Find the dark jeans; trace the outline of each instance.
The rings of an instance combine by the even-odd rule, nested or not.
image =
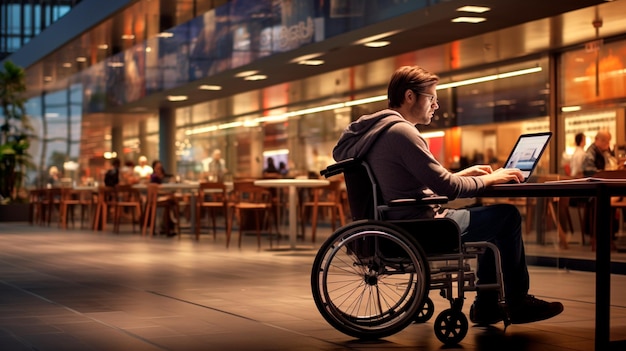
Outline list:
[[[477,207],[467,209],[470,213],[470,221],[466,232],[462,237],[463,242],[484,241],[494,243],[500,251],[504,284],[505,296],[507,301],[520,298],[526,295],[529,289],[529,276],[525,259],[525,253],[521,228],[521,216],[516,206],[505,204],[497,204],[489,206]],[[479,283],[496,283],[495,259],[492,252],[488,249],[486,254],[479,258],[479,269],[477,273]]]

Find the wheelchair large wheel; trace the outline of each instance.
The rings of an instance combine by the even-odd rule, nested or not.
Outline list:
[[[395,334],[410,324],[421,309],[429,289],[429,267],[424,252],[417,241],[401,229],[388,223],[376,221],[357,221],[339,229],[324,242],[316,256],[313,265],[311,279],[312,292],[315,303],[322,316],[336,329],[348,335],[362,339],[376,339]]]

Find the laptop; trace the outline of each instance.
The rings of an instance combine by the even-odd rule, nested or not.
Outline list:
[[[520,135],[516,143],[506,161],[504,164],[504,168],[517,168],[522,171],[524,178],[523,183],[527,182],[535,169],[540,159],[552,136],[552,132],[543,132],[539,133],[524,134]]]

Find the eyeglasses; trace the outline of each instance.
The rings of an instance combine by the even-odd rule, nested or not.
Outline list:
[[[414,92],[417,94],[425,96],[429,98],[429,102],[432,104],[435,103],[439,104],[438,103],[437,95],[430,94],[421,92]]]

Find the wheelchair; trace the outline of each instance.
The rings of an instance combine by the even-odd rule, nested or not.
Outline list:
[[[383,338],[399,332],[413,323],[424,323],[431,319],[435,311],[433,300],[429,296],[430,291],[439,289],[439,294],[450,303],[450,307],[440,312],[434,322],[434,335],[445,345],[457,345],[466,335],[469,327],[468,320],[462,311],[465,291],[497,290],[504,317],[505,326],[509,324],[504,305],[504,295],[499,251],[495,245],[487,242],[461,242],[458,225],[452,220],[444,218],[405,220],[385,220],[389,212],[408,206],[429,206],[446,204],[449,199],[440,196],[421,199],[404,199],[381,205],[382,197],[371,169],[364,160],[348,159],[329,166],[319,173],[326,178],[343,173],[348,195],[348,201],[353,221],[335,231],[320,247],[313,264],[311,275],[312,294],[317,308],[326,321],[337,330],[352,337],[366,340]],[[487,250],[493,251],[496,262],[496,284],[478,284],[470,260],[475,259]]]

